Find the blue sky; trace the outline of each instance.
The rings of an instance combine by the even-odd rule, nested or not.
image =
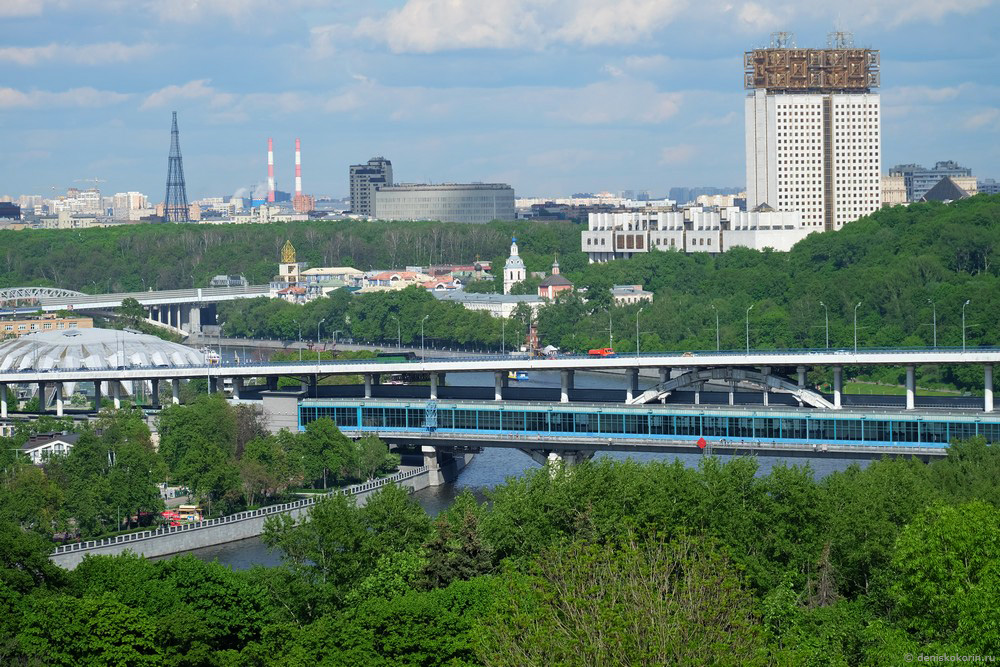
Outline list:
[[[767,43],[772,30],[793,31],[800,47],[824,46],[829,30],[852,30],[856,44],[882,50],[883,165],[953,159],[973,168],[975,175],[1000,178],[1000,7],[993,0],[870,0],[749,2],[729,0],[368,0],[0,0],[0,194],[49,194],[100,177],[104,193],[139,189],[160,202],[165,184],[171,110],[178,111],[189,199],[230,193],[265,180],[266,138],[274,137],[278,187],[292,188],[294,137],[302,138],[305,192],[345,196],[348,165],[382,154],[392,160],[398,182],[497,181],[512,183],[518,196],[566,195],[579,191],[646,189],[658,194],[681,185],[743,185],[744,179],[742,52]]]

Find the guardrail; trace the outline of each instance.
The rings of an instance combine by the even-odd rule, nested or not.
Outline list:
[[[397,473],[391,476],[354,485],[324,494],[318,494],[318,498],[309,498],[282,504],[269,506],[255,510],[250,510],[218,518],[179,526],[165,526],[157,529],[58,546],[50,555],[57,555],[152,539],[181,532],[187,532],[282,513],[315,505],[318,500],[335,494],[356,495],[377,489],[387,485],[415,477],[428,471],[428,467],[422,466],[411,470]]]

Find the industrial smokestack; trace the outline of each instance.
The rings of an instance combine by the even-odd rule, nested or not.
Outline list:
[[[296,137],[295,144],[295,195],[300,197],[302,194],[301,167],[300,140]]]
[[[272,138],[268,138],[268,152],[267,156],[268,172],[268,190],[267,201],[270,203],[274,203],[275,199],[275,186],[274,169],[273,146],[273,142]]]

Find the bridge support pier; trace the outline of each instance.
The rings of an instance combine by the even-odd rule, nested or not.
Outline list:
[[[232,378],[232,398],[235,400],[241,400],[241,394],[243,378],[238,376]],[[315,376],[312,377],[314,381],[313,385],[315,388]]]
[[[906,397],[906,410],[915,410],[915,368],[912,364],[905,367],[906,375],[905,385]]]
[[[564,370],[560,371],[561,379],[560,403],[569,403],[569,393],[574,387],[574,370]]]
[[[670,369],[662,367],[658,369],[658,380],[659,384],[667,382],[670,378]]]
[[[101,408],[102,398],[102,383],[99,381],[93,381],[94,389],[94,412],[100,412]]]
[[[798,387],[803,390],[806,386],[806,366],[798,366],[796,370],[797,370],[798,382]],[[803,401],[799,398],[798,403],[799,407],[803,407]]]
[[[160,404],[159,393],[160,383],[159,379],[155,378],[150,381],[151,385],[150,405],[155,408],[159,408]]]
[[[527,454],[538,464],[549,467],[551,474],[555,475],[561,467],[566,469],[589,460],[594,456],[594,452],[590,451],[558,450],[536,450],[522,449],[522,451]]]
[[[55,404],[56,416],[60,417],[64,416],[63,384],[62,382],[55,382],[53,385],[53,396]]]
[[[179,405],[180,402],[179,397],[179,387],[180,383],[179,379],[171,379],[171,400],[174,405]]]
[[[503,389],[508,385],[506,372],[494,372],[495,380],[495,401],[503,401]]]
[[[39,412],[42,413],[46,412],[47,408],[46,389],[46,382],[39,382],[38,385],[38,391],[37,391],[39,407]]]
[[[993,365],[986,365],[984,368],[984,412],[994,412],[993,389]]]
[[[700,405],[700,394],[703,387],[703,383],[697,383],[694,388],[694,405]]]
[[[731,406],[735,404],[735,398],[736,382],[731,380],[729,384],[728,401],[729,405]]]
[[[113,397],[113,401],[114,409],[118,410],[121,409],[121,392],[122,386],[120,381],[114,380],[109,381],[109,382]]]
[[[438,392],[439,374],[431,372],[430,375],[430,400],[438,400]]]
[[[372,390],[373,378],[371,373],[367,373],[363,375],[364,379],[364,398],[368,399],[372,397]]]
[[[6,419],[8,415],[7,386],[4,384],[0,384],[0,418]]]
[[[428,481],[430,486],[439,486],[445,483],[444,473],[441,468],[440,454],[434,446],[421,446],[424,462],[424,466],[428,468]]]
[[[767,407],[769,404],[769,387],[766,383],[767,377],[770,374],[771,368],[767,366],[763,366],[761,370],[764,376],[765,382],[763,390],[763,395],[762,400],[763,406]]]
[[[625,378],[626,382],[626,402],[631,403],[633,399],[638,393],[638,368],[630,368],[626,370],[626,374]]]
[[[266,379],[266,386],[269,391],[276,391],[278,386],[278,378],[275,376],[268,376]]]
[[[841,366],[833,366],[834,382],[834,409],[841,409],[842,405],[841,395],[842,391],[842,382],[843,370]]]

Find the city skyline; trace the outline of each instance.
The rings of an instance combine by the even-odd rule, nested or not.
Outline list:
[[[157,2],[0,0],[0,17],[9,40],[0,50],[6,83],[0,87],[0,140],[8,157],[0,194],[52,196],[91,178],[103,179],[102,192],[142,191],[158,203],[165,184],[171,111],[178,111],[189,199],[229,194],[266,181],[266,137],[274,137],[277,188],[293,190],[295,137],[302,138],[303,189],[315,194],[348,195],[348,167],[380,154],[393,161],[397,182],[507,182],[519,196],[566,195],[578,191],[642,189],[664,195],[671,186],[725,185],[744,181],[742,59],[744,50],[767,45],[770,31],[794,31],[798,47],[824,47],[830,30],[852,30],[857,44],[882,51],[883,165],[953,159],[982,177],[997,177],[1000,151],[988,137],[1000,134],[1000,88],[991,81],[999,59],[991,36],[1000,23],[995,2],[840,3],[836,15],[815,2],[765,8],[759,4],[634,0],[625,3],[506,0],[484,9],[476,3],[427,0],[383,3],[374,8],[310,0],[285,3],[283,12],[270,3],[234,0]]]

